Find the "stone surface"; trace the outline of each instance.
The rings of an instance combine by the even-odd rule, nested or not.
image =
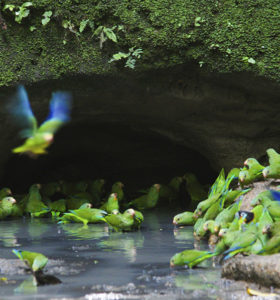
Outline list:
[[[73,92],[74,103],[71,123],[63,128],[57,135],[48,155],[35,161],[11,154],[10,150],[21,142],[17,136],[18,128],[5,108],[14,89],[1,89],[0,94],[2,100],[0,118],[2,126],[0,130],[1,140],[0,172],[3,184],[21,183],[23,172],[30,183],[64,176],[85,177],[90,173],[94,176],[111,176],[115,178],[125,173],[129,177],[136,173],[146,178],[147,171],[152,175],[156,173],[165,174],[166,178],[182,174],[187,171],[194,171],[200,176],[206,176],[206,182],[210,182],[222,166],[228,170],[233,167],[240,167],[245,159],[249,157],[264,158],[266,148],[273,147],[278,151],[280,147],[279,132],[279,119],[276,112],[280,109],[278,98],[280,88],[267,81],[251,77],[246,74],[231,75],[203,74],[193,66],[183,66],[178,68],[137,74],[128,78],[122,78],[103,76],[69,78],[62,81],[49,81],[27,87],[34,112],[41,122],[47,114],[49,99],[52,91],[64,89]],[[150,182],[159,178],[151,176]],[[207,177],[208,172],[213,175]]]
[[[239,256],[234,257],[236,258],[231,259],[223,265],[222,272],[222,276],[232,279],[239,280],[244,280],[248,282],[254,282],[259,284],[263,286],[267,286],[280,287],[280,254],[276,254],[272,255],[262,256],[255,255],[251,255],[247,257]]]

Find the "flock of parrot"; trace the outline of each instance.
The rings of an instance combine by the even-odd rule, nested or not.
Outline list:
[[[182,185],[189,196],[189,208],[194,211],[186,211],[175,216],[172,223],[176,226],[182,226],[189,225],[194,226],[194,236],[199,239],[208,237],[212,247],[208,252],[194,249],[183,251],[174,255],[170,260],[170,267],[186,265],[191,268],[211,257],[223,255],[225,260],[239,253],[264,255],[280,252],[280,187],[272,190],[263,191],[251,201],[252,210],[248,211],[240,210],[244,195],[251,190],[250,185],[259,180],[274,179],[280,179],[280,155],[273,149],[268,149],[269,166],[262,166],[255,158],[248,158],[244,163],[244,168],[233,168],[226,176],[223,169],[210,189],[200,184],[194,173],[187,173],[183,176],[174,177],[167,185],[161,184],[154,184],[149,188],[139,191],[140,196],[132,200],[126,198],[123,182],[115,182],[109,190],[104,179],[85,180],[74,183],[63,181],[32,185],[26,195],[12,195],[10,188],[1,188],[0,193],[0,219],[28,216],[34,218],[51,216],[61,224],[73,222],[85,225],[92,223],[106,223],[109,227],[118,232],[135,230],[139,230],[144,219],[142,212],[147,209],[151,209],[162,203],[171,204],[178,200]],[[53,93],[50,103],[50,113],[46,120],[38,127],[36,119],[31,109],[26,91],[23,86],[19,86],[16,95],[11,101],[8,109],[23,128],[20,132],[20,136],[26,139],[22,145],[13,149],[13,153],[26,154],[33,158],[43,154],[48,154],[46,150],[53,141],[54,135],[58,129],[70,120],[71,100],[71,94],[64,92]],[[41,274],[48,260],[43,254],[13,249],[13,253],[27,265],[34,274]]]
[[[239,253],[264,255],[277,253],[280,252],[280,184],[278,187],[276,179],[280,179],[280,154],[271,148],[266,150],[269,161],[269,166],[263,166],[254,158],[249,158],[245,160],[243,168],[234,168],[225,176],[223,168],[210,190],[206,199],[199,202],[194,212],[186,211],[175,216],[173,220],[174,225],[179,226],[190,225],[194,226],[194,236],[198,238],[204,238],[209,237],[209,243],[212,249],[209,251],[202,251],[194,249],[186,250],[175,254],[170,260],[171,267],[185,265],[191,268],[209,258],[222,255],[224,261]],[[276,184],[272,189],[268,189],[261,192],[250,201],[251,211],[240,210],[241,205],[245,194],[251,190],[251,185],[256,181],[269,179]]]

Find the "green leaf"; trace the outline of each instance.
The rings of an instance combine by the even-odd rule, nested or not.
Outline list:
[[[64,45],[68,42],[64,39],[63,42]]]
[[[15,5],[7,4],[6,4],[3,9],[3,11],[7,9],[10,9],[8,10],[13,11],[15,7]]]
[[[52,11],[45,11],[43,15],[43,16],[47,18],[47,17],[51,17],[52,15]]]
[[[80,23],[79,31],[81,34],[84,30],[89,21],[88,19],[86,20],[82,20]]]
[[[26,2],[22,4],[21,7],[28,7],[33,6],[33,3],[31,2]]]
[[[99,26],[94,32],[94,35],[98,35],[101,34],[102,30],[103,30],[103,26]]]
[[[107,37],[111,40],[116,43],[117,42],[117,38],[114,32],[109,28],[104,27],[104,28],[103,30]]]
[[[47,17],[41,20],[43,26],[44,26],[49,23],[50,19],[50,18]]]
[[[248,63],[253,64],[257,63],[256,62],[253,58],[249,58],[248,61]]]
[[[63,20],[62,23],[62,25],[65,29],[69,27],[70,22],[67,20]]]
[[[36,27],[34,26],[30,26],[29,29],[32,33],[34,30],[36,30]]]
[[[93,21],[89,21],[88,24],[89,26],[93,31],[94,27],[94,22]]]

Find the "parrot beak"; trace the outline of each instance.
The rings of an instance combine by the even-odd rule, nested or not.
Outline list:
[[[176,225],[177,225],[177,222],[174,220],[173,219],[173,224]]]
[[[219,232],[219,228],[220,227],[216,226],[215,225],[214,230],[216,233]]]
[[[204,227],[203,225],[203,229],[206,233],[208,229],[208,226],[206,224]]]
[[[15,198],[11,197],[10,196],[10,201],[13,205],[14,204],[17,202]]]
[[[170,267],[173,268],[175,266],[173,262],[170,262]]]
[[[248,160],[245,160],[244,163],[245,166],[248,166]]]
[[[222,231],[219,231],[218,236],[221,237],[224,235],[220,232]]]

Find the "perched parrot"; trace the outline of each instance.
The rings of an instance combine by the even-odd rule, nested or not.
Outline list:
[[[225,174],[224,169],[222,169],[219,175],[212,186],[211,185],[210,191],[208,195],[208,198],[214,195],[214,194],[221,193],[224,189],[224,187],[226,183]]]
[[[205,200],[200,202],[197,207],[195,211],[194,212],[194,218],[197,218],[201,216],[210,206],[216,202],[222,197],[222,193],[218,193],[209,197]]]
[[[280,222],[278,221],[271,225],[267,225],[264,229],[263,227],[263,234],[268,235],[269,239],[263,247],[259,252],[258,254],[262,254],[262,255],[278,253],[280,250]]]
[[[179,253],[176,253],[170,260],[170,265],[171,267],[178,266],[186,265],[190,268],[194,267],[195,266],[205,260],[216,255],[217,254],[207,251],[202,251],[193,249],[191,250],[185,250]]]
[[[252,223],[247,229],[246,231],[242,232],[239,234],[237,239],[232,243],[230,248],[226,251],[225,250],[224,254],[228,254],[224,257],[224,261],[240,252],[248,251],[250,248],[256,241],[258,237],[258,227],[256,224]]]
[[[117,211],[114,211],[110,214],[105,217],[106,223],[112,227],[115,231],[130,231],[133,229],[134,223],[135,213],[134,209],[128,209],[122,214]]]
[[[208,231],[212,234],[214,234],[218,231],[215,231],[215,221],[213,220],[210,220],[206,221],[203,225],[203,229],[205,232],[209,232]]]
[[[111,193],[107,201],[99,208],[103,210],[105,210],[108,214],[112,213],[113,210],[119,210],[119,205],[117,193]]]
[[[155,207],[157,203],[159,198],[159,194],[160,186],[159,184],[155,184],[149,189],[148,193],[137,198],[128,203],[128,206],[132,206],[137,208],[139,210],[149,209]]]
[[[55,201],[54,201],[49,204],[49,209],[50,209],[53,216],[57,216],[61,213],[67,212],[66,211],[66,199],[60,199]]]
[[[36,272],[43,269],[47,263],[48,262],[48,258],[42,254],[40,253],[25,251],[13,249],[13,251],[12,252],[21,260],[34,272]]]
[[[270,148],[266,151],[269,158],[269,166],[267,167],[263,170],[263,174],[264,178],[276,178],[276,179],[280,178],[280,154],[275,151],[274,149]]]
[[[27,93],[24,87],[20,85],[10,107],[10,111],[18,121],[24,125],[24,129],[20,131],[20,136],[27,139],[22,145],[12,150],[15,153],[20,153],[29,155],[31,157],[37,157],[38,155],[47,153],[46,148],[53,142],[54,134],[62,125],[70,120],[70,116],[71,97],[69,93],[63,92],[56,92],[52,94],[52,98],[50,102],[50,113],[46,120],[38,127],[36,118],[35,117],[30,106]]]
[[[229,190],[226,196],[224,206],[226,207],[234,202],[234,200],[250,191],[252,189],[248,188],[250,189],[240,190]]]
[[[71,210],[63,215],[60,220],[60,223],[66,223],[70,221],[74,222],[83,223],[85,226],[89,223],[94,223],[105,222],[104,218],[107,214],[107,212],[103,210],[99,209],[95,209],[88,206],[91,204],[85,204],[80,207],[80,208],[75,210]]]
[[[238,179],[240,170],[239,168],[232,168],[229,172],[226,178],[227,179],[231,178],[233,175],[235,179]]]
[[[259,179],[263,177],[262,172],[265,167],[260,164],[255,158],[249,158],[245,160],[244,165],[248,171],[251,178]]]
[[[15,205],[16,201],[13,197],[4,197],[0,202],[0,219],[3,219],[11,215],[13,210],[13,206]]]
[[[116,193],[117,195],[117,196],[119,203],[123,202],[124,198],[124,190],[123,192],[124,184],[121,182],[116,182],[112,185],[111,192],[112,193]]]
[[[176,225],[191,225],[191,226],[195,224],[195,219],[193,217],[193,212],[189,212],[187,211],[182,213],[181,213],[174,216],[173,220],[173,224]]]
[[[10,188],[5,187],[5,188],[0,189],[0,200],[5,197],[11,196],[12,194],[12,192]]]
[[[29,188],[29,192],[26,205],[25,211],[31,214],[31,216],[37,216],[34,214],[38,213],[45,214],[49,212],[49,208],[42,202],[42,198],[39,189],[40,189],[40,185],[36,184],[34,184]]]
[[[134,210],[135,215],[134,218],[134,223],[132,227],[134,229],[138,229],[140,228],[143,221],[144,221],[144,217],[142,213],[140,211]],[[125,210],[124,214],[126,212]]]
[[[227,227],[229,223],[230,223],[234,220],[235,216],[235,215],[239,210],[241,203],[241,201],[240,201],[233,203],[233,204],[220,212],[215,219],[214,223],[216,224],[214,226],[214,230],[217,234],[221,228],[223,228]]]
[[[204,189],[204,188],[199,182],[194,173],[187,173],[183,176],[186,182],[186,189],[189,195],[190,195],[192,206],[194,206],[198,204],[201,201],[207,198],[207,193]]]

